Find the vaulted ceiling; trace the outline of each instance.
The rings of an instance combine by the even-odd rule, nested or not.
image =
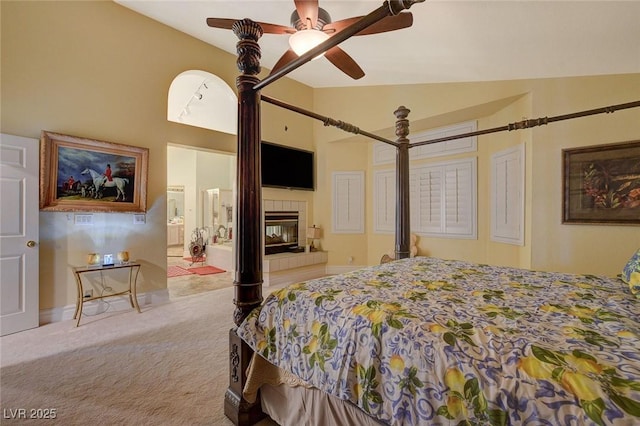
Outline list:
[[[339,45],[360,65],[366,75],[358,80],[353,80],[337,69],[325,57],[315,60],[292,72],[289,77],[312,87],[341,87],[346,86],[484,81],[613,74],[640,73],[640,1],[480,1],[428,0],[412,6],[413,24],[410,28],[379,34],[353,37]],[[291,26],[290,17],[295,8],[293,0],[215,0],[211,1],[171,0],[113,0],[123,6],[234,54],[237,39],[231,31],[209,27],[206,22],[207,17],[234,18],[249,18],[256,21]],[[336,1],[320,0],[320,6],[330,14],[333,22],[350,17],[366,15],[383,4],[381,0]],[[288,35],[265,34],[260,40],[263,67],[271,69],[288,47]]]

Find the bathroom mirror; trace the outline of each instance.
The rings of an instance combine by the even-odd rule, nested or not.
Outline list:
[[[173,185],[168,187],[167,192],[167,218],[168,222],[173,222],[180,221],[184,216],[184,185]]]
[[[213,232],[217,233],[220,238],[228,238],[226,231],[231,225],[232,217],[232,190],[214,188],[203,190],[203,210],[202,214],[204,227],[211,228]],[[222,236],[220,232],[226,233]]]

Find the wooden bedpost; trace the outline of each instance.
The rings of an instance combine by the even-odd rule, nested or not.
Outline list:
[[[401,105],[394,113],[396,117],[395,133],[398,138],[396,141],[398,144],[396,156],[396,226],[395,259],[401,259],[410,257],[410,211],[409,188],[409,140],[407,137],[409,133],[409,121],[407,118],[410,110]]]
[[[261,222],[262,206],[260,152],[261,135],[260,114],[260,92],[253,87],[259,82],[257,75],[260,71],[260,48],[258,42],[263,33],[261,26],[247,18],[234,23],[232,28],[239,40],[237,44],[238,59],[237,64],[241,73],[236,80],[238,91],[238,116],[235,233],[236,250],[235,257],[234,300],[235,308],[233,319],[237,327],[255,307],[259,306],[262,301],[262,239]],[[259,400],[252,404],[246,401],[242,396],[242,391],[246,382],[246,371],[253,353],[250,347],[239,338],[235,327],[229,332],[229,386],[225,394],[224,413],[236,425],[249,425],[254,424],[264,417]]]

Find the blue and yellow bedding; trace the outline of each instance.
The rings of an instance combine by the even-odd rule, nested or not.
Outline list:
[[[296,284],[275,292],[239,326],[238,334],[258,353],[275,365],[299,377],[304,382],[341,399],[351,401],[373,417],[392,425],[482,424],[546,424],[557,425],[640,424],[640,306],[621,280],[594,276],[539,272],[418,256],[345,274]]]

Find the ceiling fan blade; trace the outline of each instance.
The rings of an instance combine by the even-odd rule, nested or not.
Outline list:
[[[269,23],[257,22],[262,28],[264,33],[273,34],[292,34],[296,32],[295,28],[274,24]],[[233,24],[237,21],[237,19],[219,18],[207,18],[207,25],[214,28],[228,29],[232,29]]]
[[[309,29],[315,28],[317,24],[318,14],[318,0],[294,0],[296,10],[300,19],[305,25],[306,28]]]
[[[294,28],[276,24],[257,22],[262,28],[265,34],[292,34],[298,31]]]
[[[291,49],[289,49],[283,54],[273,67],[270,74],[272,74],[284,66],[298,57],[298,55]]]
[[[357,36],[374,34],[396,30],[412,26],[413,20],[413,15],[409,12],[404,12],[397,15],[386,17],[361,31],[355,34]],[[331,35],[340,31],[351,25],[364,17],[360,16],[346,19],[327,24],[323,27],[323,31]]]
[[[336,46],[325,52],[325,56],[329,61],[346,74],[356,80],[362,78],[365,74],[358,64],[345,52],[337,46]]]
[[[238,20],[233,19],[221,18],[207,18],[206,22],[208,26],[215,28],[228,29],[232,29],[233,24]]]

